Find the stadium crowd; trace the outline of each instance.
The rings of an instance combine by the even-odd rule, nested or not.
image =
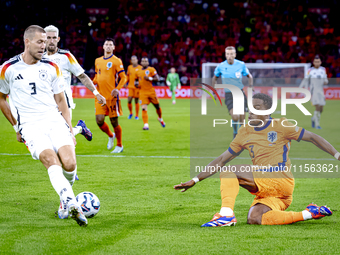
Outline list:
[[[101,0],[94,2],[73,1],[51,6],[48,1],[44,0],[37,5],[27,0],[23,1],[9,0],[3,1],[5,8],[1,8],[0,15],[5,18],[10,12],[13,16],[0,24],[0,30],[3,35],[0,39],[0,64],[10,57],[23,51],[21,40],[25,28],[30,24],[45,26],[52,24],[59,27],[61,39],[60,47],[71,51],[88,72],[93,72],[94,59],[103,54],[102,46],[105,38],[112,37],[116,40],[115,54],[122,59],[127,68],[131,55],[149,56],[150,64],[156,68],[162,77],[165,77],[172,66],[177,68],[183,85],[187,84],[190,77],[200,77],[202,62],[220,62],[224,60],[224,50],[226,46],[235,45],[237,52],[237,58],[246,62],[287,63],[306,63],[311,62],[316,53],[320,55],[329,77],[340,77],[340,39],[339,24],[336,19],[336,1],[324,1],[325,7],[308,4],[304,1],[280,1],[274,0],[256,4],[255,1],[241,2],[186,0],[182,1],[158,1],[154,0],[144,1],[137,0],[127,1],[118,1],[113,5]],[[98,8],[98,14],[88,12],[89,8]],[[24,14],[31,13],[31,18]]]

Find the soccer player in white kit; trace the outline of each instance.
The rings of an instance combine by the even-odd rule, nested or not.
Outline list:
[[[32,155],[33,159],[40,160],[47,170],[53,187],[59,196],[61,202],[67,210],[67,217],[68,213],[80,226],[87,226],[88,222],[76,200],[72,187],[75,179],[76,171],[75,140],[71,124],[70,115],[64,94],[65,83],[58,65],[52,61],[42,58],[46,45],[47,38],[46,33],[40,26],[32,25],[27,28],[24,33],[24,39],[25,49],[23,53],[14,57],[2,65],[0,69],[0,108],[4,115],[13,126],[19,142],[24,142]],[[16,113],[17,119],[12,115],[10,107],[6,100],[8,94],[10,97],[13,109]]]
[[[320,117],[323,110],[323,106],[326,104],[323,86],[328,84],[327,74],[325,68],[321,66],[321,61],[320,56],[316,55],[313,61],[313,66],[308,70],[307,77],[303,81],[300,86],[300,87],[304,86],[309,83],[312,97],[311,98],[311,103],[315,106],[315,110],[311,120],[312,122],[312,128],[321,129],[320,124]]]
[[[74,101],[72,96],[71,83],[72,74],[76,76],[89,90],[95,94],[98,100],[103,105],[106,99],[101,95],[98,92],[93,84],[92,80],[86,75],[83,68],[79,64],[74,56],[69,51],[57,48],[57,45],[60,40],[59,33],[59,29],[53,25],[49,25],[43,29],[46,31],[47,39],[46,51],[44,54],[44,58],[47,58],[58,64],[61,69],[63,77],[66,83],[65,90],[65,95],[68,106],[70,113],[70,117],[72,122],[72,111],[75,107]],[[73,129],[74,135],[81,133],[88,141],[92,141],[92,135],[91,131],[87,128],[83,120],[79,120],[77,124]]]

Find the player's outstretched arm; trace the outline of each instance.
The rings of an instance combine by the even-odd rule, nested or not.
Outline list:
[[[91,79],[84,73],[83,73],[76,77],[82,82],[82,84],[86,87],[93,93],[94,93],[97,98],[98,102],[104,106],[106,104],[106,100],[96,89]]]
[[[337,151],[327,140],[320,136],[316,134],[309,131],[305,130],[304,134],[301,140],[309,142],[311,142],[319,148],[324,151],[328,153],[332,156],[336,156],[337,155],[336,159],[340,160],[340,154],[336,154],[338,153]]]
[[[217,158],[208,164],[205,169],[207,171],[203,171],[191,180],[187,182],[176,185],[174,187],[175,190],[181,190],[181,192],[185,192],[188,189],[192,187],[197,183],[195,182],[201,181],[213,175],[227,163],[229,162],[237,156],[233,155],[227,150]]]

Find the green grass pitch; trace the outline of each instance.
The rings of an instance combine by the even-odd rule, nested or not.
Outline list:
[[[107,137],[96,125],[94,114],[94,102],[90,99],[78,99],[76,108],[73,112],[73,125],[80,118],[84,120],[93,133],[93,141],[89,142],[79,134],[76,138],[78,143],[76,147],[79,180],[74,185],[75,194],[85,191],[95,192],[101,202],[101,209],[97,216],[91,219],[87,228],[81,228],[72,220],[59,220],[54,214],[60,201],[49,181],[47,171],[40,162],[32,159],[24,145],[17,142],[13,129],[0,113],[0,166],[1,170],[0,187],[0,254],[198,254],[310,254],[321,253],[334,254],[340,251],[339,198],[339,178],[296,178],[294,200],[288,210],[301,211],[310,203],[327,204],[334,212],[333,216],[284,226],[252,226],[246,224],[247,212],[254,196],[241,188],[236,202],[235,211],[238,222],[234,228],[200,228],[200,225],[210,220],[220,208],[219,178],[207,179],[184,193],[173,190],[173,185],[190,180],[190,100],[177,100],[177,105],[172,105],[171,100],[160,100],[163,116],[167,126],[163,129],[158,122],[154,106],[149,106],[149,131],[142,131],[143,124],[142,120],[127,120],[128,113],[126,100],[122,100],[124,116],[118,118],[123,130],[123,138],[124,152],[115,157],[106,149]],[[289,118],[301,118],[301,126],[324,137],[340,150],[340,124],[339,101],[328,101],[321,119],[323,130],[310,129],[310,117],[303,117],[296,108]],[[293,141],[290,156],[294,164],[317,163],[317,160],[303,160],[323,158],[323,162],[340,165],[335,159],[320,150],[312,144]],[[228,147],[232,131],[228,129],[223,135]],[[235,159],[234,163],[250,163],[249,159]],[[245,151],[241,156],[245,158],[249,155]],[[313,111],[310,104],[305,104],[309,110]],[[224,132],[220,126],[217,132]]]

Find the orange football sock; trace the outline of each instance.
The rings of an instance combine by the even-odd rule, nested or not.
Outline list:
[[[235,174],[230,172],[224,172],[220,174],[220,179],[221,183],[220,187],[222,203],[222,207],[228,207],[234,210],[234,207],[235,201],[239,191],[239,182]]]
[[[101,130],[106,133],[109,137],[113,137],[113,134],[110,130],[109,126],[105,121],[104,124],[101,126],[100,127]]]
[[[140,116],[139,115],[139,107],[140,107],[139,103],[136,103],[135,105],[136,117]]]
[[[262,215],[262,220],[261,224],[264,225],[284,225],[293,223],[304,220],[302,212],[285,211],[281,211],[274,210],[270,211],[269,211]]]
[[[148,115],[146,110],[142,110],[142,117],[144,124],[148,123]]]
[[[122,147],[122,129],[120,125],[118,125],[118,126],[114,128],[114,131],[116,135],[117,142],[117,146]]]
[[[162,118],[162,112],[161,108],[157,109],[156,108],[157,115],[158,113],[159,118]]]
[[[131,115],[132,113],[132,103],[128,103],[128,108],[130,112]]]

